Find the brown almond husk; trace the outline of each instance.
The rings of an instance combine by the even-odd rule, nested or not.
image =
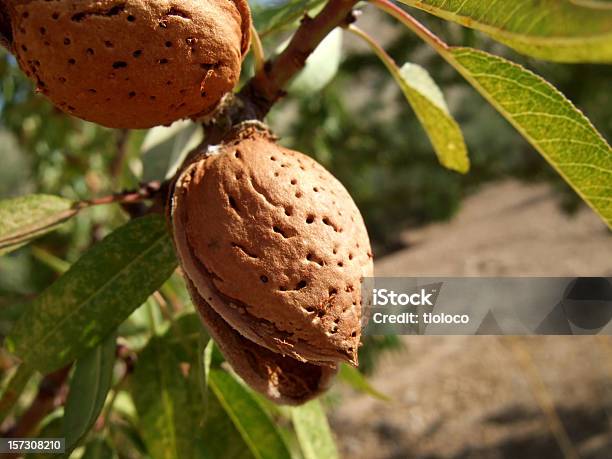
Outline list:
[[[185,0],[178,2],[167,0],[110,0],[88,1],[64,0],[49,1],[35,0],[3,0],[8,8],[11,25],[11,47],[21,68],[36,85],[38,91],[45,95],[59,108],[73,115],[105,126],[117,128],[143,128],[169,124],[181,118],[196,118],[214,110],[223,96],[232,90],[238,81],[242,60],[249,46],[251,20],[247,0]]]
[[[366,229],[358,210],[342,185],[320,165],[307,156],[277,145],[268,134],[251,129],[242,132],[219,147],[216,154],[200,157],[182,172],[175,185],[171,206],[172,224],[179,257],[185,274],[198,293],[226,323],[248,340],[273,352],[299,361],[335,367],[340,360],[356,364],[360,335],[361,303],[361,279],[372,274],[372,257]]]
[[[321,366],[309,363],[305,363],[273,352],[246,339],[224,321],[199,294],[194,285],[187,279],[188,289],[204,325],[235,372],[252,388],[277,404],[298,405],[314,398],[328,389],[338,371],[336,366]]]

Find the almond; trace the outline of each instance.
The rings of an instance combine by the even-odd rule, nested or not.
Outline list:
[[[301,404],[315,397],[323,392],[328,388],[337,372],[337,366],[321,366],[296,360],[273,352],[246,339],[221,318],[200,295],[191,282],[187,279],[188,289],[203,322],[228,362],[237,374],[254,389],[276,403],[294,405]]]
[[[50,1],[36,0],[7,0],[12,30],[12,48],[22,69],[42,93],[61,109],[73,115],[105,126],[119,128],[145,128],[170,123],[181,118],[198,117],[214,110],[224,94],[230,92],[238,81],[242,60],[248,49],[250,33],[250,13],[246,0],[111,0],[89,1],[63,0]]]
[[[356,364],[360,335],[361,303],[361,279],[372,274],[372,255],[366,230],[361,215],[344,187],[330,173],[308,156],[282,147],[275,143],[269,134],[251,128],[243,131],[219,147],[215,153],[201,156],[184,169],[175,185],[170,210],[175,241],[184,274],[192,285],[196,305],[202,300],[225,322],[249,342],[296,361],[334,367],[342,360]]]

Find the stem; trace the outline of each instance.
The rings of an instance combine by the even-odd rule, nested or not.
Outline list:
[[[273,60],[267,61],[263,67],[245,86],[239,93],[239,98],[252,106],[253,111],[250,115],[257,119],[263,119],[275,102],[285,95],[284,88],[294,75],[304,67],[306,60],[324,38],[336,27],[352,21],[351,12],[358,0],[329,0],[323,9],[313,18],[304,15],[300,26],[283,52]]]
[[[24,364],[20,364],[8,383],[6,388],[0,400],[0,426],[2,424],[12,408],[19,398],[28,382],[31,378],[34,372]]]
[[[394,4],[387,0],[369,0],[369,2],[381,10],[389,14],[401,22],[423,40],[434,48],[439,52],[447,51],[449,47],[446,43],[408,13]]]
[[[78,210],[85,208],[98,205],[103,205],[115,203],[126,204],[137,203],[146,200],[154,199],[160,191],[163,190],[163,184],[157,181],[153,181],[142,185],[139,189],[117,193],[107,196],[79,202],[77,205]]]
[[[146,302],[145,306],[149,323],[149,326],[152,336],[159,335],[159,330],[155,316],[155,310],[154,312],[155,302],[150,299]]]
[[[263,72],[263,68],[265,63],[265,56],[263,46],[259,35],[254,25],[251,23],[251,50],[252,48],[255,64],[255,72],[259,73]]]
[[[351,24],[345,29],[367,42],[368,44],[393,75],[395,78],[399,77],[399,69],[396,63],[392,57],[368,34],[364,31],[356,26]]]
[[[38,260],[59,274],[66,272],[70,268],[70,263],[65,261],[42,248],[34,245],[31,249],[32,255]]]
[[[126,129],[122,129],[118,131],[117,146],[117,152],[110,165],[110,173],[114,186],[117,186],[120,182],[121,174],[123,170],[127,154],[128,154],[128,143],[130,131]]]

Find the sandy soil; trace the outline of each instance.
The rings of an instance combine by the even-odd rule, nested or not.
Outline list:
[[[612,458],[612,341],[606,337],[537,337],[533,338],[412,336],[403,338],[404,350],[384,357],[371,382],[375,387],[392,398],[390,403],[344,389],[343,396],[350,399],[332,413],[331,420],[345,458],[552,458],[559,457]],[[551,191],[545,186],[526,186],[512,181],[491,186],[467,200],[462,211],[452,222],[406,232],[410,248],[376,261],[376,275],[477,275],[612,276],[612,234],[592,211],[584,209],[573,217],[566,216],[559,209]]]

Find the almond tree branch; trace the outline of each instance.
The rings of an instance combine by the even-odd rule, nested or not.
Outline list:
[[[258,72],[245,86],[238,95],[250,109],[251,113],[244,113],[249,117],[257,119],[263,119],[275,102],[285,95],[284,88],[291,79],[304,67],[306,60],[319,44],[335,27],[344,25],[353,21],[351,12],[358,0],[329,0],[323,9],[313,19],[306,15],[284,51],[271,61],[267,61],[262,70]]]

